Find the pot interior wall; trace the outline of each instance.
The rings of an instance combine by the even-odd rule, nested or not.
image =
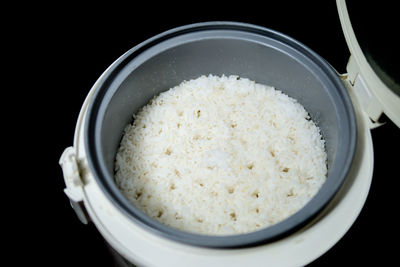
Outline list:
[[[332,96],[332,84],[329,78],[314,63],[304,56],[286,45],[271,39],[265,44],[240,38],[224,38],[201,39],[171,46],[167,45],[153,47],[137,58],[137,61],[127,65],[115,79],[108,92],[108,102],[105,109],[101,130],[102,150],[108,172],[113,176],[114,157],[126,125],[133,122],[132,116],[154,96],[186,80],[209,74],[220,75],[236,75],[254,80],[259,83],[273,86],[299,101],[303,105],[320,128],[324,137],[328,154],[328,168],[334,164],[339,138],[339,115],[335,106],[336,99]]]

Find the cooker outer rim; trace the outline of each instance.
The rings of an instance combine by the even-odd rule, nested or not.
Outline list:
[[[180,242],[196,246],[215,248],[238,248],[254,246],[278,240],[298,230],[310,222],[330,201],[341,187],[352,164],[356,145],[357,127],[352,103],[343,83],[329,64],[321,57],[303,44],[292,38],[283,34],[267,28],[250,24],[234,22],[205,22],[187,25],[169,30],[153,37],[132,48],[111,65],[98,85],[98,89],[94,94],[89,104],[85,123],[84,136],[85,149],[87,154],[88,164],[93,173],[94,177],[107,198],[111,200],[119,209],[134,221],[146,229],[158,235]],[[133,206],[125,199],[120,198],[121,193],[108,186],[104,180],[105,167],[99,162],[98,158],[91,157],[98,153],[93,136],[95,129],[95,122],[101,101],[99,101],[104,95],[108,86],[121,69],[143,51],[170,38],[183,34],[202,30],[239,30],[264,35],[268,32],[268,36],[281,41],[289,42],[292,47],[299,50],[325,71],[335,85],[344,89],[339,92],[347,108],[349,124],[352,134],[347,144],[350,151],[350,156],[346,158],[341,171],[343,177],[339,185],[325,201],[324,205],[316,206],[299,216],[294,215],[283,221],[267,228],[258,231],[240,235],[222,236],[214,236],[202,235],[180,231],[164,225],[148,217],[138,210],[131,212]],[[279,228],[284,230],[276,232]],[[305,207],[310,207],[308,202]]]

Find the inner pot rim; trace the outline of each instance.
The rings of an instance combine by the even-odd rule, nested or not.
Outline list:
[[[89,166],[97,183],[106,196],[114,205],[134,222],[149,231],[175,241],[202,247],[221,248],[236,248],[253,246],[273,241],[286,236],[298,230],[309,222],[326,206],[343,184],[351,165],[356,147],[356,125],[353,107],[344,85],[336,73],[328,63],[316,53],[297,41],[281,33],[262,27],[249,24],[233,22],[207,22],[187,25],[167,31],[145,41],[131,49],[119,58],[104,74],[97,87],[92,99],[89,104],[85,123],[84,136],[85,148]],[[316,195],[301,209],[281,222],[257,231],[243,234],[222,236],[201,235],[182,231],[165,225],[151,218],[131,204],[123,195],[113,182],[114,178],[110,177],[101,154],[101,129],[100,124],[101,115],[99,110],[105,108],[103,103],[107,90],[122,69],[139,55],[147,49],[173,37],[189,33],[215,30],[224,30],[248,32],[267,37],[283,43],[300,53],[315,64],[326,74],[339,95],[339,99],[343,104],[344,111],[341,117],[340,131],[343,135],[347,133],[348,138],[340,138],[344,143],[339,143],[338,151],[335,159],[342,154],[341,164],[336,169],[335,183],[330,187],[327,180]]]

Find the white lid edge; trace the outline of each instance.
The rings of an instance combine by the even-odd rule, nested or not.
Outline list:
[[[374,71],[366,59],[358,43],[351,24],[346,5],[345,0],[337,0],[337,6],[342,27],[349,50],[356,66],[356,68],[347,68],[350,77],[356,79],[358,75],[362,76],[368,88],[367,90],[373,94],[373,98],[372,99],[379,103],[371,103],[375,107],[379,104],[382,111],[400,128],[400,97],[384,84]],[[372,119],[379,119],[375,117],[371,116]]]

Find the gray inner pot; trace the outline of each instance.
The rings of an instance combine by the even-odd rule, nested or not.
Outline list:
[[[168,31],[154,37],[131,49],[117,60],[104,74],[89,105],[85,126],[85,143],[89,165],[94,176],[104,193],[115,205],[135,222],[150,231],[176,241],[198,246],[220,248],[230,248],[252,246],[272,241],[294,232],[311,220],[326,206],[341,186],[351,165],[356,144],[356,124],[353,108],[345,87],[333,69],[319,56],[296,40],[275,31],[261,27],[242,23],[224,22],[209,22],[185,26]],[[126,124],[132,123],[132,116],[154,96],[186,80],[196,78],[203,74],[226,75],[235,74],[264,84],[273,86],[299,101],[307,110],[320,128],[325,139],[328,156],[328,179],[317,194],[304,208],[285,220],[272,226],[252,233],[226,236],[217,236],[201,235],[185,232],[166,226],[152,219],[132,205],[120,192],[113,181],[114,158]]]

